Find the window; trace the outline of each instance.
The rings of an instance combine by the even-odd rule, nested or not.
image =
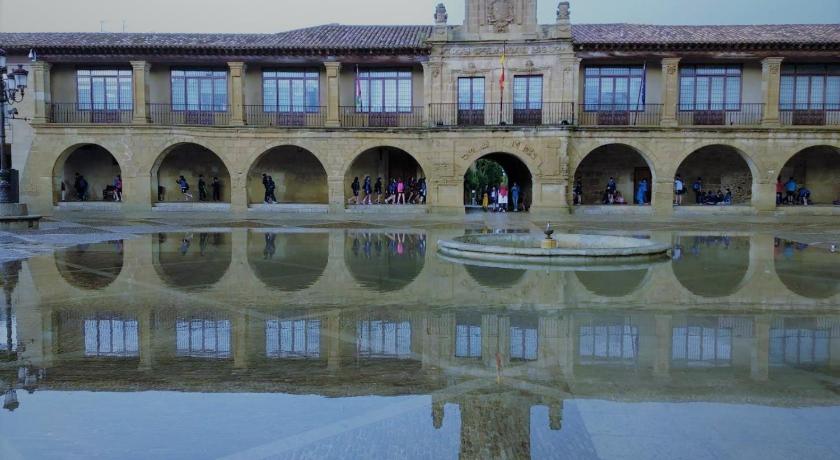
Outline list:
[[[103,70],[77,70],[77,101],[79,110],[95,110],[100,111],[109,110],[114,111],[118,110],[129,111],[133,109],[132,70]]]
[[[128,320],[117,318],[99,318],[84,320],[85,357],[117,357],[122,358],[139,356],[138,325],[137,320]]]
[[[510,351],[512,359],[528,360],[531,361],[537,359],[538,343],[538,334],[537,329],[532,328],[510,327]]]
[[[456,345],[455,356],[462,358],[481,358],[481,327],[476,325],[456,325]]]
[[[177,356],[184,357],[225,359],[231,357],[231,347],[230,343],[231,329],[231,324],[229,320],[213,320],[191,319],[176,321]]]
[[[645,93],[644,68],[640,66],[630,67],[589,67],[585,68],[584,98],[585,110],[593,111],[604,110],[627,110],[642,111],[645,101]]]
[[[320,336],[321,320],[266,320],[266,355],[270,358],[320,358]]]
[[[283,113],[296,112],[318,112],[320,107],[319,92],[319,73],[315,71],[264,71],[263,76],[263,103],[265,112],[279,112]]]
[[[527,76],[514,76],[513,94],[514,110],[538,110],[542,108],[543,79],[541,75],[531,75]]]
[[[368,321],[357,321],[357,344],[358,356],[364,358],[381,358],[404,359],[410,358],[411,334],[411,327],[408,321],[397,322],[391,321],[372,320]]]
[[[770,332],[770,364],[777,365],[810,366],[827,365],[830,357],[830,329],[772,328]]]
[[[227,112],[227,73],[223,71],[195,70],[173,70],[171,74],[172,98],[172,108],[176,111],[204,111]]]
[[[784,65],[782,71],[780,93],[780,109],[788,111],[793,110],[840,110],[840,65]]]
[[[370,113],[397,112],[412,112],[412,71],[363,71],[357,74],[356,91],[356,112]]]
[[[695,365],[728,365],[731,359],[732,349],[732,330],[727,328],[691,326],[673,328],[672,338],[672,360],[681,361],[690,366]]]
[[[639,344],[639,334],[638,327],[632,325],[628,319],[623,322],[608,323],[602,322],[595,322],[580,327],[580,344],[579,353],[583,364],[592,364],[602,362],[631,363],[637,360]]]
[[[726,110],[740,110],[741,94],[741,67],[737,65],[720,66],[710,65],[683,66],[680,70],[680,111]]]
[[[466,77],[458,79],[458,110],[484,110],[485,98],[485,79],[482,77]]]

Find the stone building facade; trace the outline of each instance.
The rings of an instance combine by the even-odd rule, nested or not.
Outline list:
[[[428,182],[428,204],[400,211],[461,213],[468,198],[464,176],[477,159],[494,158],[523,190],[526,207],[534,213],[560,215],[573,211],[668,215],[703,212],[704,207],[673,208],[675,174],[691,182],[702,176],[708,189],[732,190],[736,205],[718,212],[777,213],[776,181],[790,177],[810,189],[817,205],[807,212],[833,214],[840,190],[840,25],[732,26],[677,26],[572,24],[569,3],[560,2],[555,24],[538,24],[535,0],[467,0],[464,25],[449,25],[445,6],[435,9],[433,26],[321,26],[274,34],[156,34],[0,33],[11,62],[30,69],[30,88],[16,120],[11,122],[13,163],[21,172],[21,197],[36,212],[48,214],[57,209],[105,208],[133,212],[174,209],[200,209],[236,212],[353,212],[346,204],[354,177],[424,177]],[[175,179],[184,174],[195,192],[199,175],[223,182],[221,202],[183,204]],[[646,206],[597,207],[609,176],[630,202],[642,179],[652,184]],[[262,173],[275,177],[279,206],[263,206]],[[76,172],[90,182],[89,201],[77,203],[72,184]],[[105,190],[117,173],[123,177],[123,202],[108,202]],[[571,192],[576,179],[584,185],[584,206],[573,208]],[[30,49],[38,54],[35,63],[26,59]],[[782,213],[805,212],[787,206]]]

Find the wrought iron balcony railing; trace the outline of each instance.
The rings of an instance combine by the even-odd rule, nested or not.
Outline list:
[[[758,103],[749,103],[747,104],[680,104],[677,109],[677,118],[680,125],[693,126],[756,126],[761,125],[764,114],[764,104]]]
[[[583,104],[579,106],[578,120],[580,126],[656,126],[661,124],[662,108],[662,104]]]
[[[285,106],[245,105],[245,121],[248,126],[267,127],[292,128],[299,127],[322,127],[325,125],[326,111],[326,107],[301,107]]]
[[[104,104],[53,103],[51,103],[48,107],[48,119],[51,123],[72,124],[127,124],[132,122],[133,116],[133,107],[124,105],[123,106]]]
[[[354,106],[343,106],[339,108],[340,126],[350,128],[416,128],[425,126],[425,107],[414,107],[386,109],[383,111],[376,111],[363,109],[359,110]]]
[[[209,104],[195,105],[161,104],[149,104],[148,112],[153,124],[170,126],[177,125],[220,126],[226,126],[230,124],[230,113],[229,106],[225,105],[215,105]]]
[[[505,103],[448,103],[430,104],[429,121],[433,127],[456,127],[505,126],[570,126],[575,124],[575,108],[573,103],[544,102],[539,104]]]

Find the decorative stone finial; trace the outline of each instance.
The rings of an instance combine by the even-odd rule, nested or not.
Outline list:
[[[570,18],[570,2],[564,1],[559,3],[557,10],[557,22],[564,21],[568,21]]]
[[[441,25],[446,24],[448,20],[448,14],[445,6],[443,3],[439,3],[436,8],[434,18],[436,24]]]

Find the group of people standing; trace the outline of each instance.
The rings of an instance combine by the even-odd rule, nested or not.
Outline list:
[[[184,201],[193,201],[194,196],[190,191],[190,185],[183,175],[180,175],[176,181],[184,198]],[[210,186],[212,190],[212,201],[217,202],[221,201],[221,189],[222,185],[218,177],[213,177]],[[203,175],[199,175],[198,180],[199,201],[208,201],[208,194],[207,183]]]
[[[789,205],[801,205],[805,206],[812,205],[811,196],[811,191],[803,184],[798,184],[794,177],[790,177],[788,181],[783,183],[781,176],[777,177],[776,192],[776,204],[780,205],[784,204]],[[840,204],[840,202],[835,202],[835,204]]]
[[[733,204],[733,195],[730,188],[726,188],[725,194],[722,189],[718,189],[716,193],[712,190],[706,191],[702,177],[698,177],[691,187],[695,197],[695,204],[700,205],[722,205],[727,206]],[[674,206],[682,206],[684,201],[683,197],[687,192],[687,184],[679,174],[675,177],[674,186]]]
[[[604,191],[601,197],[601,203],[605,205],[625,205],[629,204],[627,200],[619,190],[617,180],[613,177],[609,177]],[[650,201],[648,196],[651,190],[650,185],[647,179],[642,179],[635,187],[635,203],[640,206],[648,205]],[[582,181],[577,179],[573,187],[573,205],[583,205],[583,193],[584,193]]]
[[[364,205],[381,204],[426,204],[428,189],[425,178],[410,178],[406,181],[401,178],[391,178],[386,187],[383,183],[383,179],[379,176],[374,183],[370,176],[365,176],[364,181],[360,182],[359,177],[355,177],[351,185],[352,197],[348,199],[348,204]]]
[[[482,192],[481,206],[484,211],[497,212],[507,212],[512,209],[514,213],[520,211],[520,205],[521,189],[515,181],[509,190],[507,184],[503,183],[498,186],[487,186]]]
[[[102,196],[103,201],[115,201],[122,202],[123,182],[121,177],[118,173],[114,178],[111,185],[108,185],[103,189]],[[89,192],[90,184],[84,176],[76,172],[74,178],[73,189],[75,196],[78,201],[88,201],[90,198]],[[67,186],[63,180],[61,183],[61,202],[67,201]]]

